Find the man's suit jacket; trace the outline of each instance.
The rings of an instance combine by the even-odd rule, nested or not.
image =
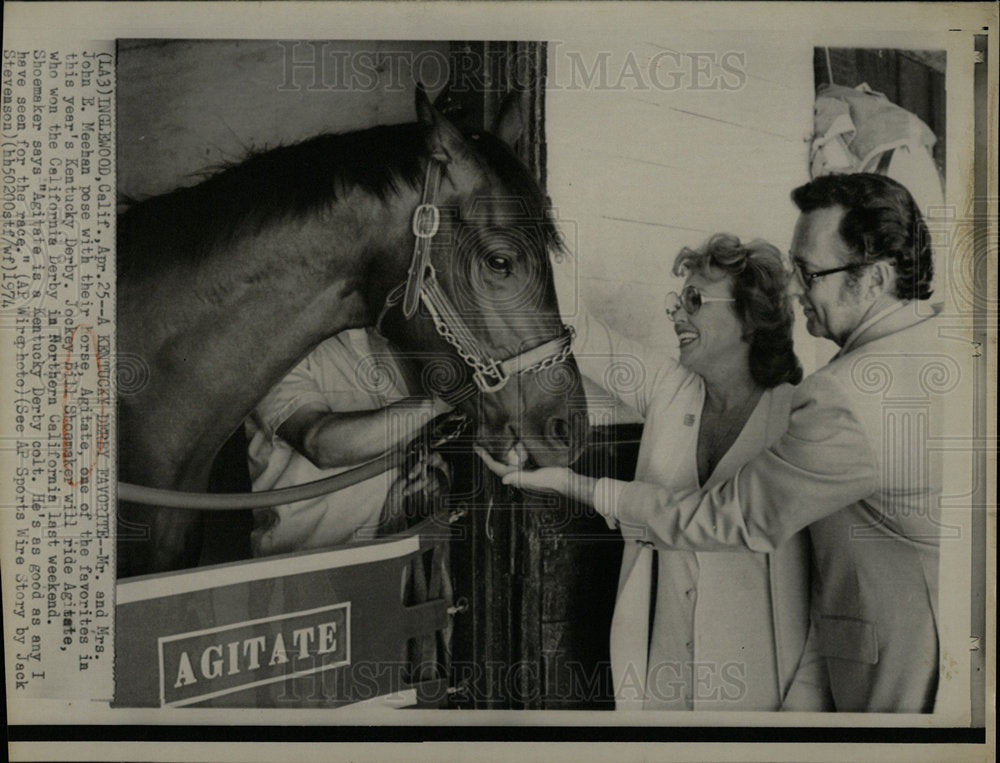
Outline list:
[[[597,509],[625,524],[635,522],[651,529],[662,546],[698,550],[740,547],[769,553],[799,530],[809,525],[821,592],[814,603],[813,634],[826,661],[837,711],[931,712],[938,678],[937,608],[941,475],[938,454],[928,447],[929,439],[941,431],[941,396],[949,390],[951,367],[932,349],[939,343],[937,318],[918,318],[915,306],[905,304],[848,341],[836,358],[797,387],[787,435],[742,468],[734,478],[706,492],[679,493],[641,482],[598,481],[594,496]]]

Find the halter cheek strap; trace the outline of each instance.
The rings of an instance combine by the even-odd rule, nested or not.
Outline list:
[[[414,250],[406,281],[390,291],[376,322],[378,331],[388,310],[402,302],[403,315],[408,320],[415,314],[418,302],[423,302],[431,316],[438,334],[456,349],[457,353],[471,369],[475,388],[469,385],[450,398],[449,402],[465,399],[477,390],[487,393],[497,392],[505,386],[512,375],[539,371],[565,361],[571,351],[574,334],[572,327],[565,326],[559,336],[524,352],[503,360],[494,359],[481,344],[440,286],[430,259],[432,240],[439,230],[440,212],[435,202],[440,184],[443,161],[433,156],[428,162],[420,204],[414,210],[411,227],[415,237]]]
[[[461,358],[472,370],[474,384],[468,384],[446,397],[447,402],[455,405],[479,391],[487,393],[497,392],[505,386],[510,377],[525,373],[535,373],[565,361],[571,353],[575,332],[572,326],[565,325],[562,333],[557,337],[504,360],[496,360],[488,354],[452,306],[450,301],[441,289],[432,266],[428,266],[429,270],[422,282],[423,288],[420,297],[431,316],[438,334],[454,347]],[[376,321],[376,330],[380,331],[386,314],[404,300],[405,281],[390,291]]]
[[[442,162],[432,157],[427,164],[421,202],[413,213],[411,228],[415,237],[414,250],[407,278],[403,300],[403,315],[408,319],[414,315],[418,301],[422,292],[424,276],[430,263],[430,252],[432,239],[438,232],[440,221],[440,211],[434,202],[440,185]]]

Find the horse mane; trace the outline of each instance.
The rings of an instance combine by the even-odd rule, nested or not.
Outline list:
[[[130,204],[118,217],[117,240],[119,276],[137,269],[148,272],[183,261],[192,263],[206,256],[215,246],[258,232],[279,221],[305,217],[336,201],[346,189],[359,188],[382,201],[407,186],[416,190],[423,181],[421,161],[426,154],[429,127],[419,122],[370,128],[341,134],[326,134],[286,146],[252,151],[240,162],[214,168],[214,173],[201,182]],[[502,141],[489,134],[475,135],[475,145],[510,194],[528,205],[524,211],[531,223],[540,226],[550,250],[563,248],[547,200],[532,177]]]
[[[118,216],[118,272],[127,272],[134,267],[151,268],[181,260],[196,261],[217,245],[247,234],[251,235],[285,218],[300,219],[335,201],[346,189],[359,187],[381,200],[406,185],[414,187],[422,180],[420,159],[426,152],[428,128],[417,122],[336,134],[326,134],[286,146],[253,151],[239,163],[223,166],[197,185],[184,187],[135,203]]]

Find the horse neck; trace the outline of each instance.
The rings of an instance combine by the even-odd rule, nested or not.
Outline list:
[[[279,226],[254,240],[250,252],[243,251],[259,279],[256,284],[256,302],[278,312],[278,316],[260,316],[275,345],[295,346],[303,353],[320,341],[344,329],[373,325],[388,291],[404,278],[408,261],[409,217],[417,201],[416,193],[407,192],[384,203],[357,191],[348,193],[308,221],[291,221],[285,226]]]
[[[418,197],[408,191],[385,203],[350,191],[319,213],[302,218],[289,217],[251,235],[238,236],[216,248],[198,264],[176,269],[169,277],[119,284],[120,309],[131,315],[119,340],[125,350],[153,360],[156,365],[148,386],[132,398],[123,398],[126,433],[131,430],[133,417],[147,422],[137,428],[170,439],[135,448],[138,455],[165,463],[148,466],[174,481],[180,473],[197,483],[219,447],[264,395],[320,342],[345,329],[373,324],[388,290],[405,276],[410,215]],[[213,417],[204,417],[204,409],[213,410]]]

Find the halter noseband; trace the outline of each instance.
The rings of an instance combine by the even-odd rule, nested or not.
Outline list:
[[[389,293],[376,325],[380,326],[386,312],[401,302],[404,317],[410,320],[416,311],[418,301],[423,302],[431,316],[437,333],[453,347],[464,362],[472,369],[475,386],[483,393],[494,393],[502,389],[513,375],[539,371],[562,362],[569,356],[575,332],[571,326],[565,326],[560,336],[505,360],[497,360],[488,353],[467,325],[436,279],[436,270],[430,262],[431,244],[440,224],[440,211],[435,202],[440,183],[443,161],[432,156],[428,162],[420,204],[414,210],[411,227],[415,238],[414,251],[406,281],[396,287]],[[464,399],[475,390],[469,389],[458,395],[458,399]]]

